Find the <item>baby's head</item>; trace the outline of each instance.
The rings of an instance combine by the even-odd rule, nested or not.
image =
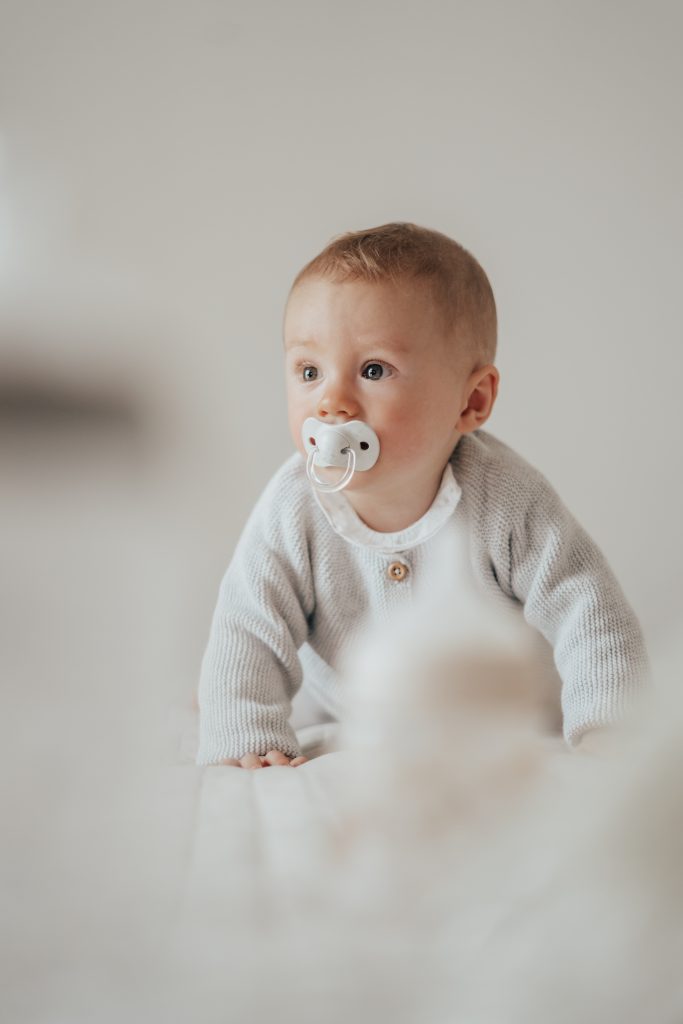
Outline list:
[[[449,456],[461,436],[483,425],[491,411],[497,394],[498,374],[493,364],[496,347],[496,308],[491,286],[481,266],[464,248],[443,234],[408,223],[392,223],[368,230],[348,233],[335,239],[297,274],[287,302],[284,324],[289,422],[295,444],[304,453],[300,427],[309,416],[329,424],[361,419],[371,426],[380,440],[380,457],[372,469],[355,475],[349,487],[349,498],[364,493],[388,498],[410,488],[433,497]]]

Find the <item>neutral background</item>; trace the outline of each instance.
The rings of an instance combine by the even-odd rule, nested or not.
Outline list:
[[[190,704],[220,577],[254,499],[292,447],[285,424],[280,335],[283,303],[294,273],[335,234],[401,218],[443,230],[472,250],[490,274],[499,306],[501,395],[489,427],[544,471],[605,551],[642,620],[655,662],[667,664],[681,616],[681,344],[680,313],[683,147],[681,127],[683,5],[658,1],[301,2],[210,0],[0,0],[0,603],[2,796],[7,888],[3,899],[7,1019],[52,1020],[69,992],[67,1019],[122,1019],[111,991],[134,993],[149,957],[163,941],[190,844],[199,772],[177,768],[175,711]]]
[[[120,695],[156,687],[174,700],[192,691],[221,574],[252,502],[291,446],[285,423],[280,340],[283,301],[294,273],[336,233],[396,219],[411,219],[453,235],[475,253],[490,274],[499,305],[501,394],[489,427],[542,469],[607,553],[655,648],[680,619],[682,489],[679,470],[681,349],[680,304],[683,150],[680,131],[682,6],[676,2],[297,2],[279,3],[2,0],[0,35],[0,353],[6,606],[3,622],[14,698],[37,686],[48,701],[60,680],[62,707],[83,690],[125,722],[130,713]]]

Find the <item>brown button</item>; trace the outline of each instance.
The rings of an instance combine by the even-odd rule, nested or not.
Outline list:
[[[403,581],[407,576],[409,572],[409,568],[404,563],[398,562],[394,562],[389,565],[387,572],[390,579],[397,581]]]

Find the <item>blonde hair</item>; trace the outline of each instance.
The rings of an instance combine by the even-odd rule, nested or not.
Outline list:
[[[430,285],[437,307],[441,313],[447,333],[453,334],[458,345],[481,366],[491,363],[495,357],[497,340],[497,316],[493,292],[486,274],[478,262],[466,249],[444,234],[411,223],[395,222],[369,229],[346,233],[335,238],[297,274],[291,291],[304,279],[317,276],[340,282],[357,280],[374,283],[412,279],[423,280]]]

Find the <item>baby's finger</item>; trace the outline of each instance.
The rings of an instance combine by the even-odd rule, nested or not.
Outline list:
[[[269,765],[281,765],[285,766],[290,764],[289,758],[284,755],[281,751],[275,750],[270,750],[262,759],[262,763]]]
[[[290,766],[295,767],[300,765],[306,762],[307,758],[303,756],[297,756],[290,761]]]
[[[253,753],[249,753],[240,758],[240,763],[243,768],[253,769],[262,767],[262,761],[259,755]]]

